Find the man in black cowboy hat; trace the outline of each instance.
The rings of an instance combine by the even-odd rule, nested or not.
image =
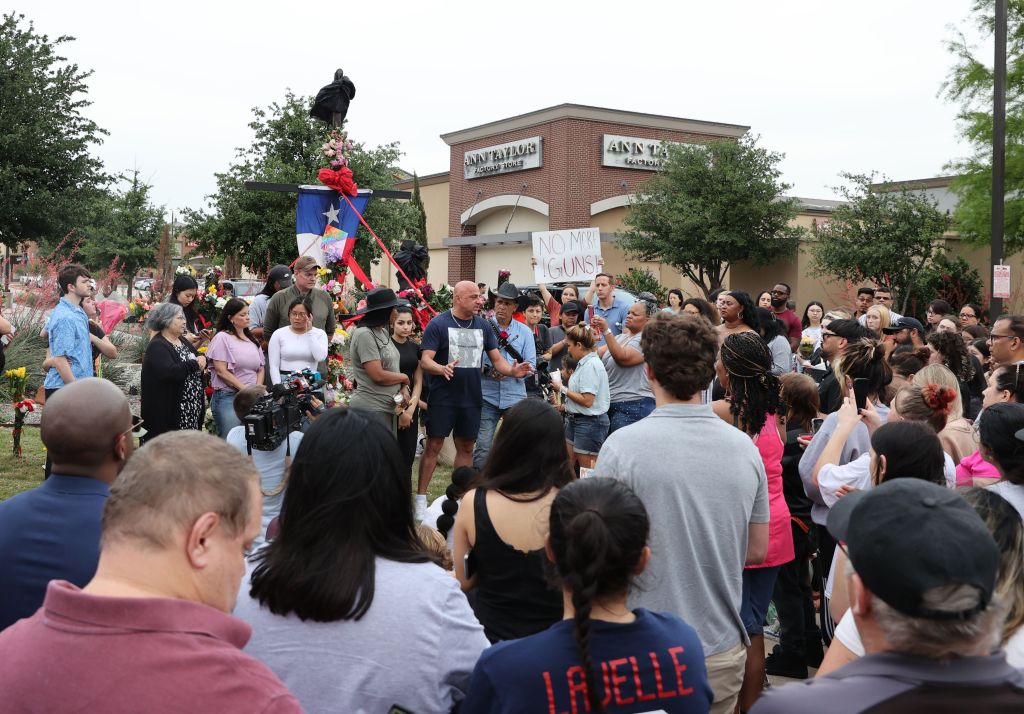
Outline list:
[[[400,354],[391,339],[390,327],[396,307],[408,303],[399,299],[391,288],[379,287],[367,292],[364,306],[356,312],[362,316],[351,338],[349,360],[357,386],[348,406],[371,413],[389,428],[393,434],[397,434],[397,416],[396,405],[409,401],[410,378],[399,370]],[[396,401],[396,395],[401,396],[401,401]]]
[[[455,466],[469,466],[472,460],[474,442],[479,432],[483,397],[481,385],[485,354],[494,370],[507,377],[520,379],[533,372],[530,362],[509,362],[499,349],[499,341],[490,324],[480,316],[480,290],[475,282],[463,281],[455,284],[452,309],[434,317],[427,326],[422,341],[421,365],[429,384],[429,408],[425,425],[427,436],[425,449],[420,462],[418,491],[416,503],[417,519],[421,520],[426,507],[426,493],[444,440],[449,434],[453,435],[456,448]]]
[[[485,356],[481,382],[482,398],[480,425],[473,454],[473,466],[481,470],[491,445],[497,425],[503,413],[527,396],[524,378],[507,377],[495,370],[489,358]],[[507,282],[498,287],[495,296],[495,316],[487,321],[490,328],[498,340],[501,355],[507,360],[515,362],[529,362],[535,370],[537,361],[535,344],[531,330],[524,324],[512,318],[520,306],[521,293],[513,283]]]

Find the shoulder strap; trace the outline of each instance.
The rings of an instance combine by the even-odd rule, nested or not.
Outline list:
[[[520,353],[513,347],[512,347],[506,338],[505,344],[501,346],[500,329],[496,321],[497,320],[489,319],[488,322],[490,324],[491,328],[499,342],[499,347],[509,353],[515,361],[521,363],[525,361]]]

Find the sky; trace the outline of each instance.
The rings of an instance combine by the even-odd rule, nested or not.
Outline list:
[[[879,173],[897,181],[942,175],[945,163],[969,152],[957,135],[956,110],[940,93],[953,59],[945,46],[959,28],[974,36],[969,1],[873,0],[850,3],[792,1],[719,3],[577,0],[497,2],[432,2],[304,3],[257,0],[178,0],[172,3],[50,0],[14,4],[0,0],[0,8],[25,14],[42,34],[75,36],[62,52],[83,69],[91,69],[87,115],[111,133],[96,151],[112,174],[137,169],[167,211],[201,207],[215,188],[214,172],[227,170],[237,150],[251,140],[251,109],[282,100],[287,90],[312,97],[341,66],[358,87],[348,115],[348,136],[370,146],[400,141],[403,168],[424,175],[449,169],[449,150],[439,135],[564,102],[750,126],[765,148],[786,154],[780,165],[791,196],[835,199],[840,172]]]

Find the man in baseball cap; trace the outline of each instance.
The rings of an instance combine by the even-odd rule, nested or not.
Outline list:
[[[817,712],[908,711],[1024,711],[1024,673],[1010,666],[999,647],[1007,606],[995,593],[1000,552],[985,523],[958,493],[919,479],[905,478],[888,481],[871,490],[851,493],[830,509],[828,529],[849,555],[848,589],[852,613],[867,656],[810,682],[771,689],[753,709],[754,714]]]
[[[895,335],[895,343],[902,344],[912,345],[916,348],[924,347],[925,328],[919,321],[914,318],[905,316],[900,316],[892,321],[889,327],[885,327],[882,331],[887,335]]]

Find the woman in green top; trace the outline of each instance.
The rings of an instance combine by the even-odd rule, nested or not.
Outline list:
[[[391,339],[390,328],[396,307],[406,303],[397,298],[394,292],[387,288],[375,288],[367,293],[365,306],[356,312],[362,316],[351,338],[349,358],[357,386],[349,404],[350,408],[359,409],[382,421],[393,433],[397,433],[397,416],[403,405],[409,401],[409,377],[399,371],[400,354]]]

